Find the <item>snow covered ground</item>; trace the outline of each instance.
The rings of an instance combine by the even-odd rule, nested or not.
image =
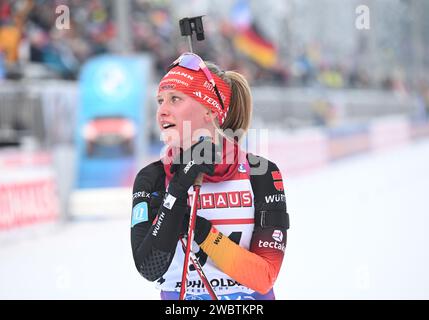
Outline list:
[[[367,154],[337,162],[310,174],[289,179],[285,173],[285,186],[291,222],[285,259],[275,287],[277,299],[429,299],[429,207],[427,197],[429,193],[429,140],[377,153]],[[159,295],[152,285],[138,274],[132,260],[129,236],[129,219],[82,221],[58,226],[45,233],[20,240],[0,243],[0,299],[158,299]]]

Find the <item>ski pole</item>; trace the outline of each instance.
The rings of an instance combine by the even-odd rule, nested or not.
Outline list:
[[[187,276],[189,261],[190,252],[194,236],[195,221],[196,219],[197,203],[202,182],[203,178],[203,174],[201,172],[197,177],[195,181],[193,186],[194,190],[193,199],[192,203],[188,229],[185,256],[182,274],[180,296],[180,300],[184,300],[187,284]]]
[[[190,260],[202,281],[213,301],[214,300],[218,300],[218,298],[212,287],[199,262],[194,253],[191,250],[190,255]],[[182,236],[181,239],[182,247],[185,253],[186,247],[185,243]]]

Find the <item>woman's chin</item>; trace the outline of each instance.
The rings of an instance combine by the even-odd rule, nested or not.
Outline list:
[[[165,140],[163,140],[163,142],[166,146],[171,147],[175,147],[179,146],[179,143],[174,141],[175,140],[167,139]]]
[[[164,134],[165,135],[161,135],[161,141],[163,141],[163,143],[169,147],[178,147],[184,149],[186,149],[192,146],[192,144],[193,144],[199,140],[192,141],[191,137],[181,138],[177,137],[176,135],[172,135]]]
[[[180,138],[175,134],[171,134],[171,133],[167,131],[163,131],[162,133],[161,131],[160,139],[164,144],[170,147],[175,147],[180,146]]]

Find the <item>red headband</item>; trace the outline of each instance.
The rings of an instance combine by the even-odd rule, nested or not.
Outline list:
[[[223,110],[215,91],[202,70],[196,71],[179,66],[175,66],[164,76],[160,82],[158,90],[158,94],[163,91],[168,90],[177,90],[187,95],[207,107],[218,115],[219,123],[220,127],[224,123],[229,107],[231,91],[230,87],[219,77],[216,74],[212,73],[214,79],[217,87],[222,98],[225,110]]]

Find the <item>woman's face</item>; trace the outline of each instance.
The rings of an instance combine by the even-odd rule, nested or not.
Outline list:
[[[210,119],[211,113],[208,109],[190,97],[179,91],[175,90],[164,90],[157,97],[158,106],[157,115],[157,119],[158,125],[161,131],[161,135],[162,139],[167,145],[187,148],[199,139],[197,135],[206,135],[213,132],[214,127]]]

